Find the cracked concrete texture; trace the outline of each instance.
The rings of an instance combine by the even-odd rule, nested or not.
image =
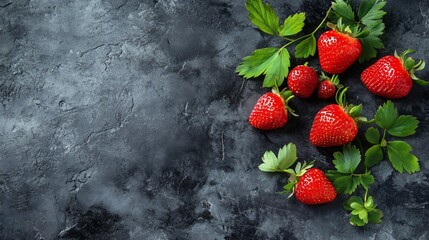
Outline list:
[[[285,177],[261,173],[257,168],[262,153],[268,149],[274,150],[286,143],[293,142],[298,144],[300,159],[318,159],[317,166],[323,169],[331,168],[331,150],[317,149],[310,146],[307,137],[314,114],[327,103],[314,100],[297,100],[293,101],[301,115],[299,119],[292,119],[284,129],[268,132],[256,131],[248,125],[247,118],[255,102],[264,91],[259,81],[244,81],[234,73],[236,65],[256,48],[276,43],[251,27],[242,1],[115,1],[111,0],[69,1],[0,1],[0,145],[0,239],[310,239],[427,239],[429,186],[426,160],[429,155],[424,145],[428,138],[429,114],[427,88],[413,88],[411,96],[394,102],[402,114],[415,114],[421,122],[418,133],[408,140],[420,158],[422,171],[416,175],[396,174],[386,162],[373,169],[377,180],[372,192],[385,214],[383,224],[360,229],[350,226],[340,199],[331,204],[318,207],[306,207],[277,193],[286,181]],[[390,0],[387,6],[385,48],[380,54],[385,55],[396,49],[412,48],[418,50],[414,57],[429,60],[428,19],[429,0],[405,2]],[[344,84],[350,86],[349,101],[363,103],[369,117],[384,100],[373,96],[360,84],[359,74],[369,63],[356,66],[344,74]],[[288,2],[273,0],[272,4],[282,16],[298,11],[306,10],[310,29],[319,22],[330,1],[296,1]],[[429,80],[429,70],[424,70],[419,76]],[[316,65],[314,58],[310,63]]]

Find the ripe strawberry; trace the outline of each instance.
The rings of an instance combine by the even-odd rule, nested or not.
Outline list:
[[[305,65],[299,65],[291,70],[289,74],[287,79],[287,83],[289,88],[295,96],[302,98],[309,98],[317,87],[318,85],[318,76],[316,71],[312,68]]]
[[[294,192],[296,199],[304,204],[321,204],[331,202],[335,199],[337,194],[335,189],[324,173],[320,169],[312,168],[307,171],[299,178],[298,182],[295,187],[295,191]]]
[[[323,99],[329,99],[335,96],[336,91],[339,86],[339,80],[338,75],[333,75],[332,78],[329,79],[328,77],[323,74],[322,77],[321,81],[318,86],[317,93],[318,98]]]
[[[405,50],[399,57],[395,50],[394,56],[385,56],[369,67],[361,73],[361,79],[363,83],[370,92],[376,95],[392,99],[404,97],[408,95],[413,85],[413,80],[419,85],[425,85],[429,83],[419,79],[413,74],[417,71],[423,70],[425,66],[425,62],[421,60],[417,63],[410,57],[406,58],[406,54],[414,52],[413,50]]]
[[[353,140],[356,136],[358,132],[358,128],[356,122],[358,120],[366,121],[366,118],[358,117],[362,111],[362,105],[355,106],[351,105],[344,105],[345,99],[345,91],[348,89],[346,88],[340,92],[337,101],[338,104],[331,104],[321,109],[315,116],[310,133],[310,141],[314,146],[321,147],[329,147],[345,145]]]
[[[359,40],[347,34],[340,32],[336,30],[331,30],[324,33],[319,37],[318,42],[319,61],[322,69],[327,72],[331,74],[341,74],[356,61],[359,57],[362,51],[362,46]]]
[[[290,109],[287,104],[288,102],[293,96],[290,91],[283,92],[279,93],[273,89],[273,92],[267,93],[261,96],[254,107],[250,115],[249,119],[250,125],[258,129],[265,130],[280,128],[284,126],[288,120],[288,110],[293,113]]]

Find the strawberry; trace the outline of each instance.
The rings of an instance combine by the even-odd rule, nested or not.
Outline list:
[[[317,87],[318,85],[318,76],[316,71],[312,67],[308,67],[305,63],[305,65],[300,65],[292,69],[289,74],[287,79],[287,83],[289,88],[295,96],[302,98],[309,98]]]
[[[355,62],[359,57],[362,51],[362,47],[361,43],[359,39],[355,38],[348,34],[339,32],[338,30],[331,30],[323,33],[319,38],[317,43],[319,54],[319,61],[322,69],[327,72],[331,74],[341,74]]]
[[[413,85],[413,81],[419,85],[427,85],[427,82],[417,78],[414,74],[417,71],[423,70],[425,66],[425,62],[421,60],[417,63],[410,57],[406,58],[406,55],[415,52],[412,50],[405,50],[399,57],[396,50],[394,56],[385,56],[369,67],[361,73],[361,80],[367,89],[372,93],[379,96],[392,99],[404,97],[408,95]]]
[[[334,97],[337,89],[337,87],[339,87],[342,85],[339,85],[339,80],[338,75],[334,75],[330,78],[329,78],[323,74],[322,73],[322,77],[317,89],[317,94],[318,98],[326,100],[331,98]]]
[[[312,168],[307,171],[299,178],[298,182],[295,187],[295,191],[294,192],[296,199],[304,204],[311,204],[309,205],[317,204],[321,204],[331,202],[336,198],[337,193],[334,187],[323,172],[319,169],[315,168]]]
[[[316,114],[310,132],[310,141],[314,146],[321,147],[329,147],[345,145],[353,140],[356,136],[358,132],[358,128],[356,122],[357,120],[366,121],[366,119],[359,116],[362,111],[362,105],[355,106],[353,105],[347,105],[343,104],[345,101],[345,94],[347,87],[338,94],[337,103],[339,104],[332,104],[323,108]]]
[[[288,109],[293,115],[293,111],[288,107],[287,103],[293,96],[290,91],[283,91],[279,93],[278,91],[273,89],[273,91],[265,94],[260,97],[253,109],[250,115],[249,119],[250,125],[258,129],[265,130],[280,128],[284,126],[288,120]]]

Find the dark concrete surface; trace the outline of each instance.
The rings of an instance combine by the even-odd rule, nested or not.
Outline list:
[[[428,239],[429,175],[428,152],[429,108],[428,87],[414,87],[409,97],[394,101],[401,114],[415,114],[421,122],[418,133],[408,140],[421,160],[421,172],[413,175],[395,173],[386,161],[373,170],[377,181],[370,190],[385,215],[382,224],[359,228],[349,226],[347,214],[341,207],[343,197],[328,205],[308,207],[277,193],[286,181],[286,176],[262,173],[257,169],[262,154],[266,149],[274,150],[288,142],[297,143],[300,160],[317,160],[316,166],[325,170],[332,168],[331,157],[332,149],[316,149],[309,144],[308,135],[315,112],[328,103],[315,100],[293,100],[301,116],[292,120],[282,130],[263,132],[251,128],[247,122],[248,115],[259,96],[266,91],[259,81],[244,81],[234,73],[236,65],[256,48],[279,43],[251,27],[243,1],[207,0],[164,0],[128,1],[106,0],[70,1],[0,0],[0,239],[301,239]],[[406,1],[389,0],[387,5],[385,47],[380,54],[385,55],[397,49],[413,48],[419,51],[413,56],[429,60],[429,0]],[[359,80],[359,73],[371,63],[356,64],[342,76],[343,83],[350,87],[349,102],[365,104],[364,114],[370,117],[384,100],[369,94]],[[269,0],[282,17],[298,11],[305,11],[309,20],[306,30],[310,30],[321,20],[330,1],[305,0],[301,1]],[[429,80],[429,68],[418,75]],[[318,59],[312,59],[309,64],[315,66]]]

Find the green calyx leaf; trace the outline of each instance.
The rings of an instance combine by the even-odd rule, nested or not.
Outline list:
[[[283,82],[289,71],[290,63],[290,57],[289,53],[286,48],[264,48],[256,50],[249,56],[243,58],[243,60],[237,68],[236,71],[240,76],[243,76],[248,79],[260,76],[261,74],[265,74],[263,86],[270,88],[276,86],[281,86]]]
[[[336,91],[335,99],[338,104],[344,108],[346,107],[346,96],[345,94],[348,88],[346,87],[341,89],[338,89],[337,93]]]
[[[264,4],[262,0],[246,0],[246,8],[248,11],[248,16],[251,21],[256,26],[262,31],[268,34],[273,35],[277,35],[279,27],[279,18],[277,14],[274,10],[268,3]]]
[[[316,39],[314,35],[313,34],[303,40],[298,44],[296,45],[295,50],[295,57],[298,58],[306,58],[310,56],[314,56],[316,52]]]
[[[372,196],[369,196],[364,202],[361,197],[355,196],[351,196],[343,205],[345,209],[351,213],[350,218],[350,223],[355,226],[363,226],[369,223],[381,223],[381,218],[383,217],[383,213],[379,210],[373,200]]]
[[[378,109],[375,115],[375,123],[379,126],[384,129],[390,129],[398,118],[398,115],[397,110],[394,105],[389,99],[388,101],[378,108]]]
[[[362,104],[360,104],[356,106],[352,106],[349,111],[349,115],[354,118],[360,116],[362,114],[363,108]]]
[[[305,24],[304,22],[306,17],[304,13],[298,13],[293,15],[286,18],[283,25],[280,27],[279,31],[279,35],[282,36],[289,36],[294,35],[302,31],[303,28]]]
[[[259,169],[264,172],[283,172],[289,168],[290,166],[294,164],[297,158],[296,147],[296,145],[292,143],[289,143],[279,150],[277,157],[272,151],[269,151],[265,152],[262,158],[263,163],[259,165]]]
[[[410,174],[420,171],[419,161],[417,157],[411,153],[412,147],[407,143],[403,141],[391,141],[387,143],[387,151],[389,160],[396,171],[403,173],[403,169]]]
[[[406,56],[411,53],[415,53],[415,51],[411,49],[407,49],[399,55],[397,54],[396,49],[394,55],[400,60],[402,64],[416,84],[419,85],[424,86],[429,84],[429,82],[422,80],[415,76],[415,73],[424,69],[425,67],[425,61],[423,60],[419,60],[417,64],[413,58]]]

